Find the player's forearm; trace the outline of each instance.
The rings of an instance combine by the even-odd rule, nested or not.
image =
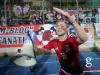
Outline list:
[[[40,51],[38,52],[45,53],[50,53],[50,51],[44,48],[43,45],[38,45],[37,48],[37,52]]]
[[[87,36],[85,30],[75,21],[72,22],[72,23],[77,32],[77,33],[79,37],[83,42],[87,41]]]

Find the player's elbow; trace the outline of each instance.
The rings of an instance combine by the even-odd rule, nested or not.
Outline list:
[[[83,42],[86,42],[88,39],[87,35],[83,37],[85,38],[82,39]]]

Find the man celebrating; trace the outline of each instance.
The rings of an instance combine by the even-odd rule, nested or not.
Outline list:
[[[40,50],[49,52],[47,51],[53,49],[51,48],[55,49],[58,59],[60,63],[61,67],[59,74],[60,75],[68,75],[72,74],[77,75],[83,75],[83,70],[80,64],[79,55],[79,45],[85,42],[86,40],[87,42],[87,37],[85,32],[84,29],[82,29],[80,25],[74,20],[76,19],[71,18],[71,17],[68,12],[66,12],[58,8],[54,7],[53,9],[58,13],[66,17],[72,24],[76,30],[77,34],[77,36],[75,35],[68,35],[68,27],[65,21],[61,20],[62,21],[57,22],[56,28],[56,32],[58,36],[58,37],[49,41],[47,45],[43,46],[44,45],[39,45],[36,47]]]

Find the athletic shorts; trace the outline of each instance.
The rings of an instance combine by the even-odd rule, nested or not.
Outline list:
[[[61,66],[60,74],[58,75],[83,75],[83,68],[80,66],[74,68],[69,66],[65,67],[66,66],[62,67]]]

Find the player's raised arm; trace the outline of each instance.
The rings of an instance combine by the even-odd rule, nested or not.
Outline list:
[[[77,32],[80,40],[77,41],[80,43],[85,43],[83,42],[87,41],[87,36],[84,29],[77,23],[75,19],[72,18],[68,12],[58,8],[54,7],[53,6],[53,10],[60,14],[61,14],[67,18],[73,25]]]

